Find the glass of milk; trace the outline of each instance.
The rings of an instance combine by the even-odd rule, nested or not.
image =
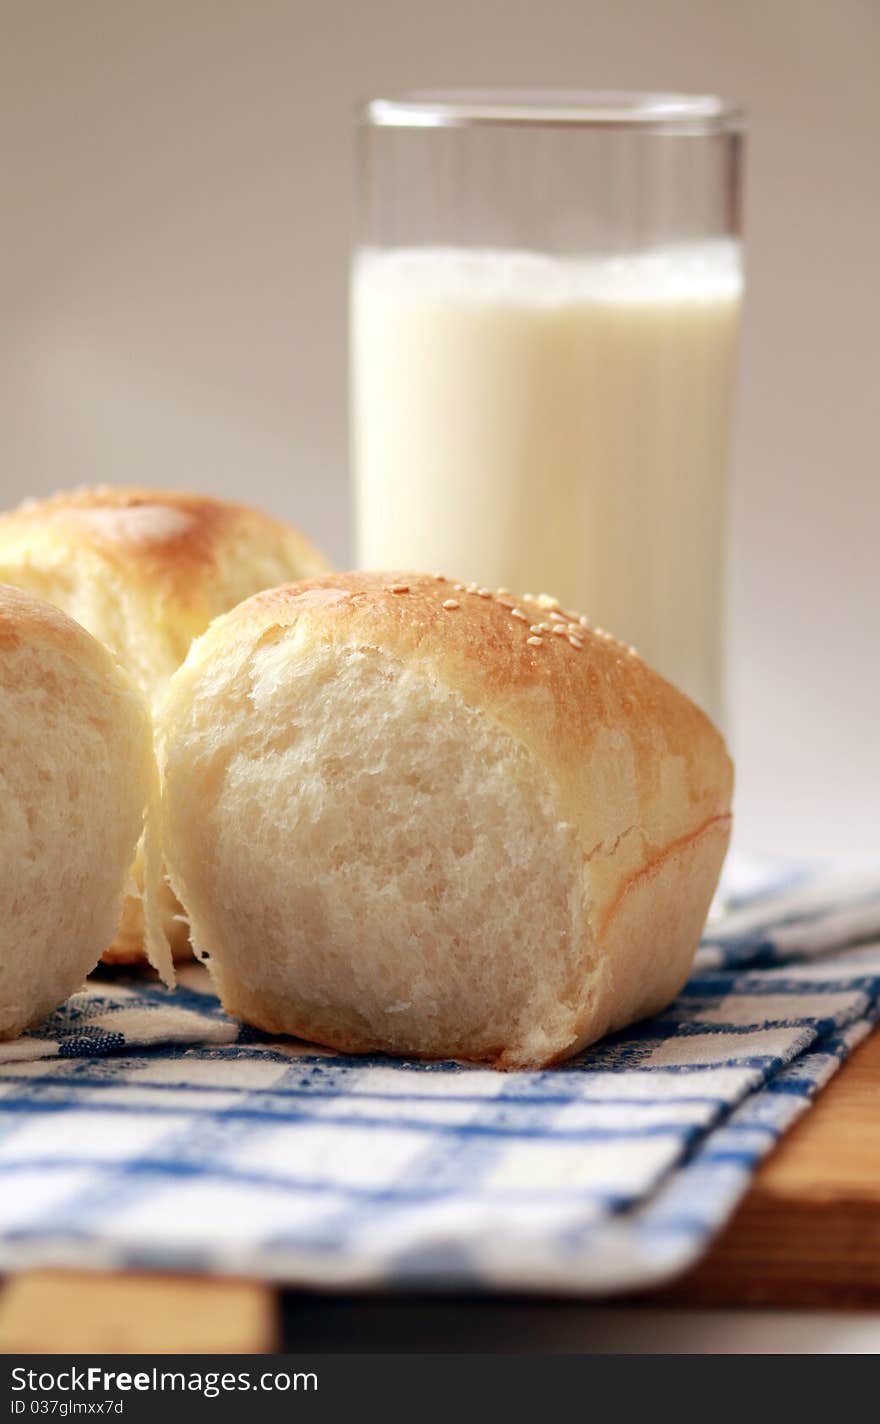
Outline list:
[[[353,259],[351,311],[352,435],[360,566],[439,571],[467,583],[552,595],[630,644],[717,719],[721,714],[725,510],[737,331],[742,289],[740,229],[741,114],[716,98],[618,93],[458,93],[372,101],[361,115],[357,241]]]

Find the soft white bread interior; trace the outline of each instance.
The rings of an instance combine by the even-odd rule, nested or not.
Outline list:
[[[607,1032],[664,1007],[686,979],[725,854],[731,823],[732,767],[720,734],[700,710],[623,646],[548,599],[514,598],[417,575],[338,574],[257,595],[213,623],[173,678],[157,724],[164,781],[163,843],[171,880],[189,915],[196,953],[207,960],[227,1009],[267,1031],[293,1034],[341,1049],[485,1061],[504,1067],[535,1067],[563,1059]]]
[[[155,779],[150,718],[146,703],[105,647],[58,609],[19,590],[0,585],[0,1038],[10,1038],[38,1021],[78,989],[114,936],[131,865]]]
[[[172,673],[184,658],[191,642],[214,618],[257,590],[325,571],[328,562],[300,531],[252,509],[203,495],[132,488],[97,487],[63,492],[0,515],[0,581],[25,588],[62,608],[111,649],[153,705],[163,694]],[[118,932],[105,958],[125,963],[143,958],[143,918],[140,892],[127,897]],[[165,930],[177,956],[188,956],[188,933],[173,895],[164,885],[159,892]],[[141,854],[134,868],[134,885],[143,889]]]

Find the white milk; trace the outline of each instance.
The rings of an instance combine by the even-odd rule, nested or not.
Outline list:
[[[714,715],[719,716],[723,522],[736,331],[742,284],[736,243],[721,241],[613,259],[572,259],[513,252],[418,249],[362,253],[355,261],[352,303],[353,449],[356,472],[361,566],[444,572],[465,582],[554,595],[629,643]]]

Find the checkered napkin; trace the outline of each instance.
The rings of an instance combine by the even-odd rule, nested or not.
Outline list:
[[[880,1015],[880,877],[879,873],[845,881],[801,879],[781,893],[752,895],[707,932],[692,979],[668,1011],[550,1071],[505,1074],[477,1068],[341,1056],[292,1040],[272,1040],[225,1017],[197,965],[172,995],[147,979],[97,978],[35,1032],[0,1048],[0,1269],[41,1263],[231,1272],[308,1285],[533,1290],[596,1294],[641,1287],[670,1278],[696,1259],[742,1195],[757,1164]]]

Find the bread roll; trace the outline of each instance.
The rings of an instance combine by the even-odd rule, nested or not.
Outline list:
[[[546,598],[515,598],[420,575],[333,575],[259,594],[212,624],[172,680],[158,726],[164,782],[162,835],[171,882],[190,915],[194,947],[209,965],[227,1010],[270,1032],[292,1034],[348,1052],[380,1052],[481,1061],[507,1068],[536,1068],[565,1058],[607,1033],[664,1007],[687,977],[728,844],[733,771],[721,735],[702,712],[625,647]]]
[[[327,570],[327,561],[299,531],[250,508],[202,495],[138,489],[102,487],[65,491],[0,515],[0,581],[24,587],[60,607],[113,650],[151,702],[163,694],[169,678],[186,655],[192,639],[204,631],[210,621],[256,591]]]
[[[183,659],[193,638],[204,630],[212,618],[259,589],[325,570],[328,563],[300,532],[254,510],[201,495],[102,487],[66,491],[0,515],[0,581],[23,587],[61,607],[115,652],[151,704],[163,695],[171,674]],[[128,897],[115,940],[105,956],[109,961],[132,962],[142,958],[143,924],[140,894]],[[187,926],[179,918],[180,907],[164,885],[159,892],[166,932],[177,957],[189,954]],[[135,885],[143,885],[142,851],[133,870]]]
[[[0,585],[0,1038],[9,1038],[36,1023],[78,989],[115,933],[128,875],[155,775],[149,714],[145,702],[104,646],[58,609],[16,589]]]

